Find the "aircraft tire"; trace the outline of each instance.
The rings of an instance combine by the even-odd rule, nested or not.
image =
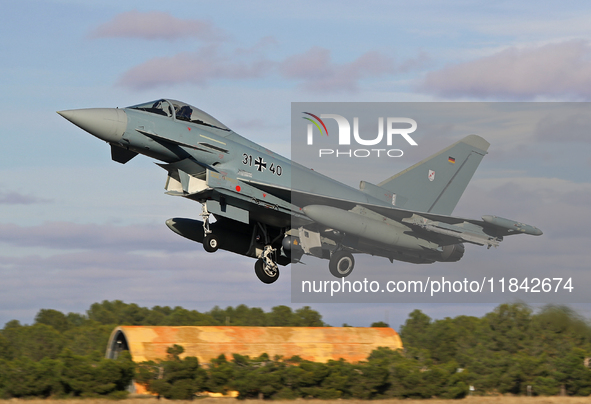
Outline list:
[[[212,253],[217,251],[219,247],[219,241],[217,237],[212,233],[209,233],[204,237],[203,242],[203,246],[206,251]]]
[[[272,276],[264,270],[264,263],[262,259],[258,259],[255,263],[255,273],[261,282],[268,284],[274,283],[278,278],[279,276],[279,271],[277,268],[276,273],[274,276]]]
[[[341,251],[336,251],[331,255],[329,265],[329,269],[332,275],[338,278],[346,277],[351,274],[354,268],[355,262],[353,255],[347,251],[339,250]]]

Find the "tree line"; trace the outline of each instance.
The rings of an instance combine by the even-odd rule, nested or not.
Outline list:
[[[396,352],[386,347],[374,350],[364,362],[352,364],[342,360],[325,363],[315,363],[297,358],[269,358],[265,353],[256,359],[234,354],[230,359],[222,355],[205,368],[200,367],[196,358],[179,359],[183,347],[176,346],[169,349],[167,359],[155,362],[144,362],[138,365],[136,379],[154,393],[173,399],[188,398],[202,391],[224,392],[235,390],[239,392],[239,398],[259,398],[284,399],[307,398],[331,399],[340,398],[373,399],[396,398],[462,398],[469,394],[481,395],[502,394],[546,396],[559,394],[585,396],[591,395],[591,328],[586,320],[567,307],[548,306],[535,313],[525,304],[503,304],[481,318],[462,316],[434,321],[419,310],[413,311],[399,331],[405,348]]]
[[[343,360],[317,364],[300,358],[270,358],[265,353],[255,359],[235,354],[231,357],[221,356],[207,364],[200,364],[195,357],[183,357],[182,346],[170,346],[167,359],[134,364],[125,352],[115,360],[104,359],[108,337],[116,325],[169,325],[327,326],[319,313],[308,307],[293,310],[286,306],[274,306],[269,312],[243,305],[222,309],[218,307],[203,313],[178,307],[173,308],[156,306],[150,309],[116,300],[92,304],[85,314],[64,313],[49,309],[40,310],[32,325],[22,325],[16,320],[9,321],[0,332],[0,398],[25,397],[126,397],[126,388],[134,378],[154,393],[169,398],[188,398],[205,391],[217,392],[238,391],[240,398],[294,399],[299,398],[460,398],[470,394],[560,395],[591,395],[591,328],[588,321],[566,307],[548,306],[536,312],[524,304],[503,304],[481,318],[466,316],[433,320],[419,310],[412,311],[399,331],[405,348],[397,352],[383,347],[373,351],[366,361],[352,364]],[[386,326],[381,321],[371,326]]]
[[[457,373],[455,364],[431,365],[427,370],[413,358],[409,358],[402,352],[383,347],[373,351],[366,361],[352,364],[342,360],[320,363],[304,360],[297,356],[288,359],[277,356],[271,359],[266,353],[256,358],[233,354],[229,361],[223,354],[205,367],[201,367],[196,357],[179,358],[183,351],[181,346],[175,345],[168,349],[168,356],[164,360],[140,362],[136,367],[136,380],[151,392],[169,399],[190,399],[203,391],[223,393],[238,391],[238,398],[290,399],[303,398],[330,399],[350,398],[363,399],[398,398],[429,398],[434,396],[444,398],[462,398],[468,393],[467,373]]]
[[[66,314],[52,309],[39,310],[32,325],[23,325],[17,320],[8,321],[0,332],[0,398],[65,396],[84,397],[109,396],[115,398],[125,397],[134,374],[134,364],[128,354],[121,356],[115,361],[104,358],[109,337],[114,328],[119,325],[194,326],[234,325],[245,326],[327,326],[319,313],[307,306],[294,310],[286,306],[277,306],[266,312],[260,308],[250,308],[245,305],[223,309],[216,306],[208,312],[200,312],[179,307],[157,306],[148,308],[115,300],[92,304],[85,314],[73,313]]]
[[[570,395],[587,396],[591,394],[591,328],[588,321],[567,307],[548,305],[535,314],[526,304],[503,304],[481,318],[462,316],[434,321],[419,310],[413,311],[399,331],[404,344],[406,355],[427,366],[434,364],[453,364],[464,371],[466,382],[473,386],[475,394],[487,394],[494,393],[524,395]]]

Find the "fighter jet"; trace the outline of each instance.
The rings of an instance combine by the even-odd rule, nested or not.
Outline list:
[[[125,108],[99,108],[58,111],[61,116],[110,145],[112,160],[124,164],[139,154],[158,160],[158,165],[168,172],[165,192],[202,203],[201,220],[193,218],[173,218],[166,221],[167,226],[177,234],[202,244],[207,253],[220,249],[255,258],[255,273],[262,282],[269,284],[279,279],[279,266],[299,262],[305,254],[329,260],[329,271],[336,277],[346,277],[354,270],[354,254],[363,253],[411,263],[455,262],[462,258],[467,243],[490,247],[499,245],[505,236],[516,234],[542,235],[538,228],[516,221],[490,215],[478,220],[450,216],[490,145],[480,136],[470,135],[407,169],[377,184],[361,181],[359,190],[341,183],[279,155],[241,136],[210,115],[191,105],[171,99],[161,99]],[[299,178],[296,185],[291,178]]]

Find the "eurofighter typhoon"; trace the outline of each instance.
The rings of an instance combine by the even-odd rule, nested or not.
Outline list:
[[[299,262],[304,254],[329,260],[329,270],[335,277],[346,277],[354,270],[354,254],[363,253],[411,263],[455,262],[463,258],[465,242],[490,247],[499,245],[505,236],[516,234],[542,235],[538,228],[516,221],[488,215],[479,220],[452,217],[452,212],[490,145],[480,136],[471,135],[376,185],[362,180],[359,190],[343,184],[281,156],[239,135],[222,123],[200,109],[176,100],[161,99],[125,108],[97,108],[60,111],[61,116],[110,145],[112,160],[124,164],[140,153],[155,159],[168,174],[165,187],[168,194],[193,200],[202,204],[201,220],[190,218],[173,218],[166,221],[167,226],[177,234],[202,244],[207,253],[220,249],[255,258],[255,274],[264,283],[273,283],[279,278],[279,266]],[[290,180],[298,177],[297,188]]]

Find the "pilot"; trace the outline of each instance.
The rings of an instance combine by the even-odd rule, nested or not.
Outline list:
[[[176,115],[177,119],[188,121],[191,121],[192,109],[188,106],[184,105],[186,106],[183,106],[178,110]]]

